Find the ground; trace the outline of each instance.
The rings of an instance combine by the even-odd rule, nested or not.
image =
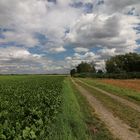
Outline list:
[[[114,140],[118,139],[123,140],[136,140],[140,139],[140,93],[138,87],[139,80],[110,80],[106,79],[104,80],[85,78],[73,78],[73,79],[68,76],[58,76],[36,75],[16,75],[14,76],[0,76],[0,100],[1,104],[0,113],[0,139],[4,140],[7,139],[37,139],[60,140]]]

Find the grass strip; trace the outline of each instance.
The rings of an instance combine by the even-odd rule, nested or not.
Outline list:
[[[59,115],[57,120],[54,125],[53,131],[54,131],[50,137],[49,136],[49,140],[90,140],[90,136],[88,135],[86,125],[83,120],[82,118],[83,118],[80,108],[79,104],[78,103],[72,88],[70,84],[70,82],[67,77],[65,81],[64,80],[63,90],[62,109],[60,114]]]
[[[54,123],[54,127],[52,135],[47,139],[51,140],[96,140],[114,140],[113,136],[112,135],[105,126],[98,118],[93,110],[89,105],[87,101],[79,92],[70,80],[71,79],[67,78],[66,79],[64,82],[63,89],[63,93],[62,108],[61,112],[58,117],[57,121]]]
[[[81,78],[80,80],[81,80],[87,83],[88,84],[89,84],[104,90],[108,92],[119,96],[129,100],[139,105],[140,105],[140,92],[135,91],[130,89],[123,88],[108,84],[104,83],[101,82],[95,79],[85,79]]]
[[[134,128],[131,130],[138,131],[136,132],[140,133],[140,113],[134,110],[127,106],[126,106],[114,99],[113,99],[110,97],[90,87],[86,86],[87,85],[80,83],[82,82],[76,82],[82,86],[87,90],[92,93],[95,97],[101,101],[103,105],[107,107],[114,115],[114,116],[118,116],[121,119],[132,128]]]
[[[80,110],[81,110],[83,118],[83,120],[87,126],[88,130],[88,135],[90,135],[91,139],[96,140],[114,140],[114,139],[112,135],[106,127],[104,123],[100,120],[94,111],[94,109],[90,107],[89,103],[88,102],[84,96],[83,97],[72,82],[71,85],[73,89],[73,91],[75,95],[80,106]]]

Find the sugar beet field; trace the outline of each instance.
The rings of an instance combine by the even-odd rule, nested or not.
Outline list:
[[[105,80],[98,79],[84,78],[70,78],[69,76],[65,76],[31,75],[20,75],[10,76],[0,76],[0,140],[140,140],[140,101],[139,80],[122,80],[118,81],[105,79]]]

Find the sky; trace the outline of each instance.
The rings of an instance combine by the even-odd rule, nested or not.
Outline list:
[[[69,70],[73,68],[82,61],[93,62],[95,63],[96,69],[105,69],[105,61],[111,57],[117,55],[132,52],[140,53],[140,0],[0,0],[0,74],[23,74],[27,73],[32,74],[57,73],[69,73]]]

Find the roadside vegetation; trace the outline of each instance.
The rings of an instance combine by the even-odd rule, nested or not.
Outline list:
[[[54,125],[53,132],[54,132],[50,138],[48,139],[55,140],[90,140],[91,138],[89,134],[87,132],[87,128],[85,123],[83,120],[83,115],[80,109],[80,105],[78,103],[73,90],[70,84],[70,82],[67,77],[63,85],[63,94],[61,107],[61,111],[57,118],[57,119]]]
[[[119,87],[109,84],[101,82],[101,80],[88,78],[88,79],[83,78],[79,79],[87,83],[88,84],[89,84],[104,90],[108,92],[119,96],[127,99],[138,104],[139,106],[140,104],[140,92],[136,91],[132,90],[134,89],[130,89],[123,87]]]
[[[89,136],[90,134],[90,139],[97,140],[115,140],[112,135],[108,130],[105,125],[98,117],[94,111],[95,110],[91,107],[90,106],[88,102],[85,98],[85,97],[81,95],[81,94],[77,89],[73,83],[71,83],[71,85],[73,89],[73,91],[76,97],[80,107],[80,111],[81,111],[83,116],[82,117],[82,118],[85,123],[87,127],[87,132]]]
[[[104,106],[108,108],[114,115],[115,116],[117,116],[131,127],[133,130],[138,132],[139,134],[140,132],[140,113],[121,103],[114,99],[113,99],[110,97],[90,87],[89,87],[86,85],[82,83],[77,81],[77,83],[84,87],[86,90],[90,91],[93,95],[94,96],[102,102]]]
[[[96,66],[94,62],[95,61],[88,63],[90,62],[84,62],[84,61],[79,64],[74,68],[70,71],[71,76],[76,77],[84,77],[101,78],[107,78],[122,79],[139,78],[140,78],[140,54],[134,53],[127,53],[123,55],[117,55],[112,57],[105,62],[105,68],[103,69],[96,69],[95,70]]]
[[[85,99],[80,94],[73,85],[68,77],[61,76],[31,75],[25,75],[21,76],[1,76],[0,79],[0,140],[28,140],[32,139],[36,140],[40,139],[47,140],[93,140],[91,139],[100,140],[113,140],[112,136],[104,125],[89,106]]]
[[[64,81],[63,89],[63,93],[62,108],[61,112],[58,116],[56,121],[54,124],[54,130],[52,136],[49,137],[49,139],[53,140],[57,139],[58,140],[93,140],[91,139],[98,140],[103,140],[101,139],[108,140],[113,140],[113,138],[111,134],[107,129],[103,123],[99,120],[97,116],[94,112],[90,107],[88,103],[84,97],[83,97],[72,83],[69,78],[65,78],[67,79]]]

